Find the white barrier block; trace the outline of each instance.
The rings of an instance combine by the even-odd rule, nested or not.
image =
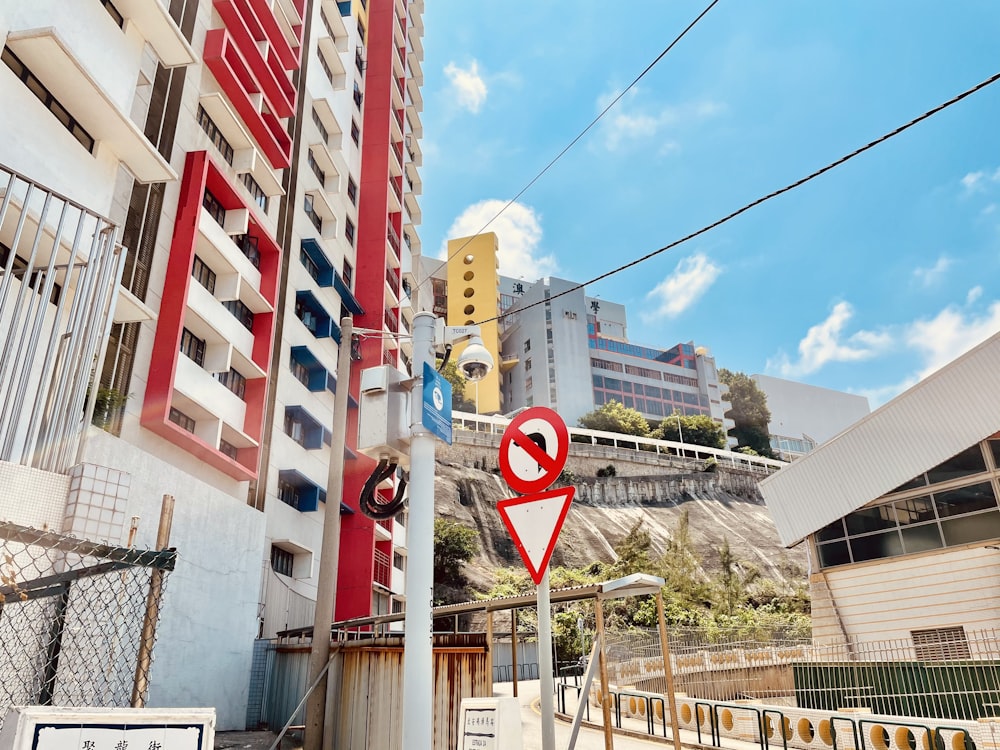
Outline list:
[[[212,750],[214,746],[215,709],[186,709],[81,708],[22,706],[11,708],[7,713],[0,736],[0,750]]]

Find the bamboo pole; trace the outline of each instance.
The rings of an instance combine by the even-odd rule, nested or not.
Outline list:
[[[610,707],[611,703],[607,666],[605,651],[606,641],[604,625],[603,606],[602,601],[599,597],[596,601],[595,613],[596,617],[596,629],[600,643],[600,649],[598,653],[599,660],[601,704],[604,730],[605,750],[613,750],[614,746]]]
[[[656,601],[658,626],[666,683],[666,696],[668,701],[674,750],[681,750],[681,744],[679,734],[679,726],[673,674],[669,648],[669,641],[666,629],[665,616],[662,590],[656,593]]]
[[[145,611],[139,645],[130,706],[136,708],[144,708],[148,687],[153,645],[158,621],[164,573],[157,567],[151,571]],[[174,496],[165,493],[162,500],[156,543],[156,550],[161,551],[168,548],[174,507]]]

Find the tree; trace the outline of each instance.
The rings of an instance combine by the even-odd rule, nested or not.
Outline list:
[[[458,368],[455,360],[449,360],[441,371],[441,375],[450,383],[452,390],[452,410],[474,413],[477,411],[475,402],[465,397],[465,391],[467,383],[466,379]]]
[[[578,422],[580,426],[589,429],[643,437],[647,436],[650,431],[649,425],[645,418],[636,410],[625,406],[619,402],[613,400],[579,418]]]
[[[766,396],[749,376],[741,372],[733,372],[723,368],[719,370],[719,380],[729,387],[728,399],[733,407],[725,414],[735,422],[735,426],[731,431],[732,436],[736,438],[740,446],[750,447],[762,456],[773,458],[768,427],[771,418]]]
[[[468,582],[464,573],[464,565],[472,559],[479,551],[479,532],[457,522],[439,518],[434,520],[434,556],[433,560],[434,574],[435,601],[440,604],[457,602],[466,599]]]
[[[724,428],[707,415],[680,415],[676,413],[664,419],[657,428],[650,433],[649,437],[662,440],[677,441],[695,445],[699,445],[721,449],[726,447],[726,438]],[[680,433],[678,429],[678,420],[680,420]]]

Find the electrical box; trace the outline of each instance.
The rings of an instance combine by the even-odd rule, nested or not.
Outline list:
[[[360,386],[358,451],[376,460],[387,458],[404,469],[409,469],[409,445],[410,439],[409,416],[409,378],[403,373],[391,365],[364,369],[361,374]]]

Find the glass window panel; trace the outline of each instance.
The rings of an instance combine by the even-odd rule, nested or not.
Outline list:
[[[819,550],[820,562],[823,567],[827,567],[847,564],[851,562],[849,553],[846,541],[839,541],[819,545]]]
[[[883,505],[854,511],[845,518],[848,534],[859,534],[886,529],[895,528],[896,524],[892,507],[888,505]]]
[[[889,494],[891,494],[921,487],[926,486],[926,479],[924,474],[920,474],[920,475],[904,483],[892,490]]]
[[[933,484],[983,472],[987,469],[979,443],[969,448],[935,467],[927,472],[929,483]]]
[[[632,382],[628,381],[623,381],[622,386],[623,384],[623,391],[626,393],[633,393],[633,386]]]
[[[657,398],[661,398],[661,390],[659,387],[646,385],[645,390],[646,395],[652,397]]]
[[[940,522],[945,541],[948,546],[970,543],[1000,537],[1000,510],[955,518]]]
[[[928,496],[920,496],[913,498],[896,501],[893,505],[898,523],[902,526],[929,521],[935,518],[932,499]]]
[[[905,553],[911,554],[943,547],[940,530],[937,523],[930,523],[916,526],[908,526],[901,529],[901,534]]]
[[[988,444],[993,460],[994,467],[1000,470],[1000,440],[990,440]]]
[[[647,403],[647,408],[649,412],[657,416],[662,416],[664,415],[662,407],[660,401],[648,400]]]
[[[592,380],[593,386],[599,388],[603,387],[603,377],[599,375],[593,375]]]
[[[894,530],[889,532],[850,538],[850,544],[854,561],[858,562],[895,556],[903,553],[902,544],[898,532]]]
[[[636,397],[635,402],[635,406],[634,408],[641,412],[646,412],[646,404],[645,399]]]
[[[609,390],[620,391],[622,390],[621,381],[617,379],[611,378],[605,378],[605,388]]]
[[[846,535],[844,528],[842,519],[839,519],[818,531],[816,534],[818,541],[828,541],[838,539],[843,539]]]
[[[997,507],[996,499],[989,483],[981,483],[969,486],[934,494],[935,503],[937,507],[938,515],[942,518],[960,515]]]

